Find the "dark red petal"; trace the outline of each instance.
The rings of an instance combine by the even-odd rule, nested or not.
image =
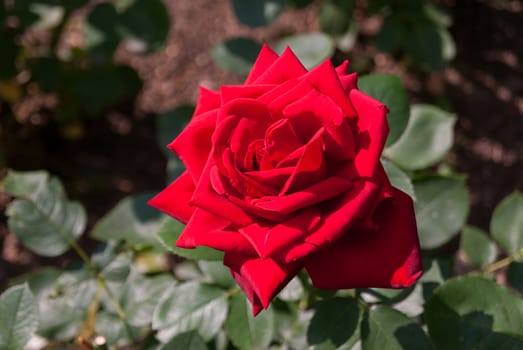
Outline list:
[[[252,223],[252,218],[242,209],[223,196],[216,193],[213,188],[211,182],[211,169],[216,165],[214,161],[210,159],[203,172],[199,182],[197,183],[195,191],[191,199],[191,203],[196,206],[206,210],[211,213],[228,220],[231,222],[241,226],[245,226]]]
[[[326,132],[324,136],[326,154],[330,157],[337,160],[348,160],[353,158],[355,153],[355,139],[350,125],[349,118],[345,116],[341,108],[330,97],[312,89],[303,97],[288,106],[283,110],[283,114],[290,119],[297,134],[303,139],[307,139],[321,127],[325,128]]]
[[[388,112],[387,107],[380,102],[356,89],[352,89],[349,94],[351,100],[358,114],[358,124],[357,122],[358,133],[356,142],[358,150],[354,160],[354,164],[359,176],[364,177],[372,176],[379,161],[389,130],[386,118]]]
[[[311,83],[319,92],[330,97],[342,110],[344,115],[348,117],[352,117],[356,115],[356,113],[341,84],[338,78],[338,75],[330,60],[326,60],[303,77],[305,79]]]
[[[395,189],[394,197],[383,201],[378,208],[375,216],[380,225],[377,230],[360,232],[352,231],[345,235],[343,239],[325,249],[307,257],[304,262],[314,285],[319,288],[332,289],[339,289],[365,287],[396,288],[407,287],[413,284],[422,274],[422,266],[420,256],[420,250],[412,201],[409,196]]]
[[[198,99],[193,117],[194,118],[202,114],[215,109],[220,106],[220,97],[218,93],[214,91],[200,86]]]
[[[270,186],[274,188],[281,188],[287,180],[294,170],[294,167],[283,167],[269,170],[255,171],[249,171],[244,174],[249,177],[266,186]]]
[[[225,104],[235,99],[240,98],[244,98],[255,99],[266,93],[270,91],[278,85],[224,85],[226,86],[221,86],[220,91],[221,105]]]
[[[295,55],[290,48],[287,47],[283,52],[279,58],[258,77],[252,82],[256,84],[281,84],[288,80],[298,77],[308,72],[307,71]]]
[[[299,191],[283,196],[266,196],[253,200],[252,202],[255,206],[267,211],[275,212],[286,215],[290,214],[298,210],[324,201],[339,195],[349,189],[352,183],[342,178],[336,177],[330,177]]]
[[[342,63],[335,68],[336,72],[339,77],[341,77],[347,74],[347,72],[349,65],[349,60],[344,60]]]
[[[194,248],[198,246],[207,246],[218,250],[225,251],[239,252],[245,254],[254,254],[255,251],[251,244],[237,231],[231,231],[226,228],[232,223],[224,219],[208,212],[202,209],[197,208],[176,243],[176,247],[187,248]]]
[[[321,128],[318,131],[304,147],[303,155],[298,162],[293,172],[281,190],[280,195],[296,191],[302,189],[307,186],[322,180],[326,174],[326,167],[321,138],[325,129]]]
[[[353,73],[351,74],[350,74],[339,77],[340,82],[344,90],[349,94],[350,90],[358,88],[357,87],[357,81],[358,77],[357,73]]]
[[[361,181],[354,183],[352,188],[346,194],[335,200],[323,209],[324,211],[323,219],[317,230],[312,233],[306,238],[304,243],[295,246],[286,253],[285,261],[293,261],[301,258],[317,250],[321,247],[336,242],[351,229],[352,226],[360,220],[364,219],[370,209],[374,207],[376,198],[379,193],[379,186],[369,181]]]
[[[224,258],[224,264],[228,266],[233,272],[233,276],[245,292],[254,307],[261,305],[265,309],[268,307],[270,302],[297,273],[302,266],[298,264],[279,264],[271,259],[261,259],[255,256],[243,255],[231,253],[225,253]],[[252,310],[255,314],[256,309]]]
[[[211,149],[211,138],[216,126],[217,115],[217,111],[213,110],[200,115],[192,119],[185,129],[179,135],[168,147],[179,156],[185,165],[195,184],[200,177],[209,156]]]
[[[287,155],[303,145],[297,136],[291,124],[288,119],[280,119],[280,120],[272,124],[265,133],[263,154],[259,166],[260,170],[268,170],[274,168],[278,163],[281,160]]]
[[[259,257],[263,259],[268,258],[275,258],[274,253],[284,248],[302,241],[307,234],[317,226],[321,219],[321,210],[313,206],[303,210],[286,220],[282,221],[275,225],[271,223],[257,223],[241,228],[240,232],[252,245],[255,249]]]
[[[278,59],[278,55],[268,46],[264,44],[261,49],[255,62],[247,78],[246,77],[245,85],[250,84],[253,82],[261,75]]]
[[[185,171],[174,181],[162,191],[150,200],[149,200],[148,204],[162,211],[183,223],[187,223],[194,211],[194,207],[188,204],[194,192],[195,186],[193,181],[189,173]]]

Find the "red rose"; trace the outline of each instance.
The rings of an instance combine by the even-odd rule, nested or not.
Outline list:
[[[357,74],[346,74],[348,62],[334,68],[329,59],[308,73],[289,48],[279,56],[265,45],[260,53],[244,85],[222,86],[218,92],[202,89],[193,118],[187,127],[168,147],[185,163],[187,170],[163,191],[151,200],[150,204],[187,224],[175,245],[185,248],[208,246],[224,252],[224,262],[251,302],[255,314],[268,306],[272,299],[304,266],[316,287],[330,289],[365,287],[406,287],[412,285],[422,273],[416,225],[411,198],[390,185],[379,159],[388,133],[386,117],[387,109],[383,104],[359,91],[356,86]]]

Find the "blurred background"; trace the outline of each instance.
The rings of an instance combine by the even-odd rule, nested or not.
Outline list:
[[[4,177],[8,168],[19,170],[45,169],[62,180],[70,198],[82,202],[88,213],[88,230],[123,197],[130,194],[161,189],[167,180],[167,159],[160,141],[170,136],[156,137],[161,116],[186,116],[197,97],[199,85],[216,90],[220,85],[241,83],[263,42],[278,50],[289,43],[309,67],[330,56],[335,64],[350,59],[350,70],[360,73],[391,73],[399,76],[408,93],[410,103],[431,103],[455,115],[454,146],[443,166],[465,176],[472,195],[468,223],[487,230],[493,208],[500,200],[516,189],[523,190],[523,15],[523,2],[494,0],[431,1],[287,0],[119,0],[115,1],[59,0],[0,0],[0,178]],[[9,278],[48,264],[64,265],[71,259],[72,253],[55,259],[34,255],[21,246],[14,235],[8,232],[4,211],[11,198],[0,190],[0,290]],[[83,238],[82,245],[92,244],[88,238]]]

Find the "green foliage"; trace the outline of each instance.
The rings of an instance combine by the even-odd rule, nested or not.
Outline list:
[[[431,338],[438,349],[470,349],[479,348],[492,349],[496,348],[511,349],[523,349],[523,300],[506,288],[484,278],[475,276],[468,276],[450,280],[436,290],[434,294],[425,307],[425,316]]]
[[[38,323],[38,316],[35,298],[26,284],[12,287],[0,295],[0,326],[0,349],[21,350],[36,330]]]
[[[362,334],[362,350],[383,349],[406,350],[431,349],[429,340],[422,329],[416,322],[400,312],[388,306],[379,306],[369,310],[364,317],[361,330]]]
[[[437,163],[445,156],[452,146],[453,138],[453,129],[456,119],[454,116],[434,106],[426,105],[413,105],[411,109],[411,115],[405,130],[399,139],[390,147],[385,152],[386,156],[402,167],[409,170],[417,170],[429,167]]]
[[[503,200],[495,209],[492,218],[490,227],[493,237],[498,243],[504,252],[509,254],[523,248],[523,195],[519,192],[514,192]]]
[[[477,228],[469,226],[465,226],[461,235],[460,247],[463,251],[468,261],[473,265],[482,267],[492,263],[496,259],[497,251],[495,244],[489,238],[487,233]]]
[[[45,172],[22,173],[10,171],[3,184],[6,191],[14,196],[19,197],[8,206],[6,213],[9,218],[8,222],[9,228],[18,238],[24,246],[41,255],[48,256],[56,256],[65,252],[84,231],[86,223],[86,214],[84,208],[78,203],[68,201],[61,184],[59,180]]]
[[[226,331],[232,343],[240,350],[259,349],[266,349],[273,338],[274,332],[274,314],[271,308],[257,317],[253,317],[250,305],[243,295],[237,294],[231,297],[229,313],[225,326]]]
[[[468,190],[463,179],[454,177],[444,177],[436,176],[418,180],[414,182],[414,187],[416,195],[415,209],[420,239],[422,248],[429,249],[436,248],[447,242],[458,233],[465,223],[469,209],[469,197]]]
[[[156,210],[148,205],[147,202],[152,196],[152,194],[141,194],[125,198],[118,203],[114,209],[107,214],[96,224],[91,233],[92,237],[103,241],[114,240],[120,240],[124,241],[131,246],[153,246],[160,247],[159,242],[153,237],[159,228],[164,217]]]

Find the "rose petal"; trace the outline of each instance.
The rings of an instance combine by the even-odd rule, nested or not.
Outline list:
[[[321,222],[317,230],[312,233],[306,238],[304,243],[295,246],[286,253],[285,260],[288,262],[299,259],[317,250],[322,246],[328,245],[336,241],[350,230],[352,226],[367,215],[369,208],[373,207],[377,196],[379,193],[379,186],[369,181],[362,180],[355,183],[347,193],[324,208],[324,214]]]
[[[279,193],[281,195],[299,190],[307,186],[312,183],[318,182],[324,178],[326,174],[326,166],[323,152],[321,138],[325,129],[321,128],[318,131],[304,147],[303,154],[291,175]]]
[[[279,58],[258,77],[254,80],[253,84],[281,84],[288,80],[298,77],[308,72],[307,71],[299,60],[295,55],[290,48],[287,47],[283,52]]]
[[[422,266],[420,256],[420,250],[412,201],[409,196],[395,189],[394,197],[383,201],[378,208],[376,214],[380,226],[376,231],[358,232],[350,232],[341,240],[325,249],[307,257],[304,262],[314,285],[319,288],[332,289],[339,289],[363,287],[398,288],[410,286],[422,275]]]
[[[273,124],[266,130],[264,142],[265,142],[264,153],[261,158],[261,161],[259,165],[260,170],[268,170],[274,168],[278,163],[281,160],[287,155],[299,147],[303,146],[303,144],[298,138],[291,124],[288,119],[281,119]]]
[[[176,243],[176,246],[182,248],[194,248],[198,246],[207,246],[222,251],[237,252],[245,254],[254,254],[255,251],[253,247],[239,232],[226,229],[231,223],[227,220],[210,213],[202,209],[197,208]]]
[[[172,143],[167,146],[178,155],[185,165],[194,182],[197,182],[200,177],[208,158],[212,146],[211,141],[212,135],[216,125],[217,111],[213,110],[202,114],[195,118],[192,118],[190,122],[187,126]]]
[[[261,75],[278,59],[278,55],[267,45],[263,44],[262,48],[259,53],[257,58],[247,78],[246,77],[245,85],[250,84],[253,82]]]
[[[256,99],[279,85],[226,85],[221,87],[220,88],[220,92],[221,104],[223,105],[235,99],[240,98]]]
[[[350,90],[358,88],[357,87],[357,81],[358,77],[357,73],[353,73],[351,74],[345,75],[339,77],[340,82],[344,90],[349,94]]]
[[[254,256],[235,254],[231,254],[226,252],[224,256],[224,264],[228,266],[232,270],[233,276],[242,288],[253,305],[253,313],[259,312],[259,307],[267,308],[270,302],[297,273],[301,267],[299,264],[279,264],[270,258],[263,260]]]
[[[354,158],[356,145],[355,147],[353,132],[348,119],[343,113],[341,109],[330,97],[323,94],[312,88],[304,97],[289,105],[283,110],[283,114],[288,117],[291,121],[297,134],[303,139],[307,139],[323,125],[326,131],[324,138],[325,144],[325,151],[328,156],[336,160],[348,160]]]
[[[342,110],[344,115],[348,117],[352,117],[356,115],[356,112],[351,102],[347,97],[346,93],[341,84],[338,78],[338,75],[330,60],[327,60],[302,77],[310,82],[320,93],[330,97]]]
[[[349,67],[349,60],[344,60],[341,64],[336,67],[335,70],[339,78],[340,77],[346,75]]]
[[[388,111],[387,107],[380,102],[365,94],[356,89],[352,89],[349,94],[351,100],[358,114],[358,120],[357,127],[359,131],[357,137],[358,150],[354,160],[355,167],[360,177],[367,177],[373,174],[377,165],[385,143],[389,130],[386,118]]]
[[[269,223],[263,224],[257,223],[244,227],[239,230],[242,235],[252,244],[260,258],[265,259],[270,257],[274,259],[275,252],[289,246],[298,241],[301,242],[306,235],[317,226],[321,219],[321,210],[313,206],[299,212],[294,216],[273,226]]]
[[[308,81],[304,79],[300,80],[293,80],[285,83],[263,95],[258,99],[260,102],[265,103],[272,112],[278,112],[282,113],[285,108],[290,105],[301,99],[315,89],[313,85]]]
[[[215,109],[220,106],[220,97],[218,93],[212,90],[210,90],[204,87],[200,86],[198,99],[193,117],[194,118],[202,114]]]
[[[285,183],[293,172],[295,167],[283,167],[281,168],[275,168],[270,170],[252,171],[246,172],[245,175],[250,177],[258,182],[270,187],[277,188],[281,188]]]
[[[337,177],[330,177],[300,191],[283,196],[267,196],[253,200],[253,204],[261,209],[286,215],[294,212],[298,210],[327,200],[341,194],[350,188],[352,184],[350,181]]]
[[[241,208],[232,203],[231,201],[224,197],[217,194],[214,190],[211,183],[211,169],[217,164],[210,158],[202,174],[191,199],[191,204],[192,204],[211,213],[228,220],[231,222],[241,226],[245,226],[252,223],[252,218]]]
[[[187,223],[194,211],[194,207],[189,204],[191,198],[195,188],[194,183],[190,175],[186,170],[180,176],[162,191],[154,197],[148,201],[148,204],[158,209],[175,218],[182,223]]]

